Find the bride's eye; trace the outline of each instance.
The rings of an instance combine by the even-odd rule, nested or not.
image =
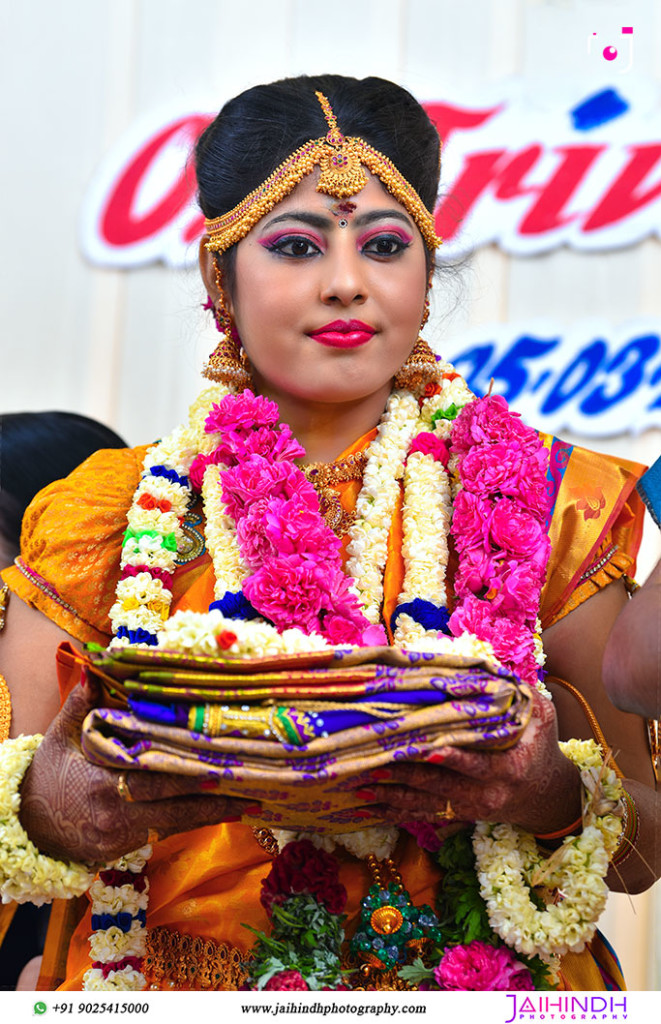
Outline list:
[[[303,236],[286,236],[266,243],[266,246],[269,251],[285,256],[299,258],[309,258],[316,255],[321,252],[320,247],[310,239]]]
[[[396,256],[403,252],[410,245],[409,241],[396,234],[380,234],[368,240],[363,246],[363,252],[381,257],[389,257]]]

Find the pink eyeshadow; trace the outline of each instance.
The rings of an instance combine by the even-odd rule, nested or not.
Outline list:
[[[366,232],[358,238],[358,245],[362,246],[372,239],[385,234],[394,236],[401,240],[404,244],[410,244],[414,237],[400,228],[388,226],[389,227],[381,227]]]

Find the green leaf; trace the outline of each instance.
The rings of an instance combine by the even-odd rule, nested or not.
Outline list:
[[[434,980],[433,969],[425,967],[421,958],[417,957],[412,964],[401,967],[398,972],[399,977],[406,982],[415,986],[419,985],[423,981]]]

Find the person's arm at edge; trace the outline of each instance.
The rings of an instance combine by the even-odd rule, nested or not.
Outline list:
[[[634,594],[621,611],[614,624],[605,647],[603,666],[604,687],[611,701],[621,710],[652,718],[661,718],[661,561],[659,561],[646,581]]]
[[[640,892],[650,887],[661,874],[661,795],[656,790],[644,718],[617,709],[606,697],[601,670],[604,650],[613,626],[628,599],[623,583],[616,582],[609,585],[544,632],[548,672],[573,684],[587,700],[594,712],[624,776],[624,786],[635,802],[640,822],[639,836],[636,848],[618,870],[611,869],[607,881],[614,891]],[[551,688],[558,716],[560,739],[592,737],[587,720],[577,701],[566,691],[552,684]]]

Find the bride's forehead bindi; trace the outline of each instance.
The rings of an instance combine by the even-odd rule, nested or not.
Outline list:
[[[342,218],[343,217],[349,217],[354,213],[357,208],[357,204],[349,200],[343,200],[339,201],[334,201],[331,205],[331,211],[334,216]]]
[[[338,226],[345,229],[349,224],[352,215],[356,209],[356,203],[348,200],[337,201],[332,203],[330,208],[332,213],[337,219]]]

